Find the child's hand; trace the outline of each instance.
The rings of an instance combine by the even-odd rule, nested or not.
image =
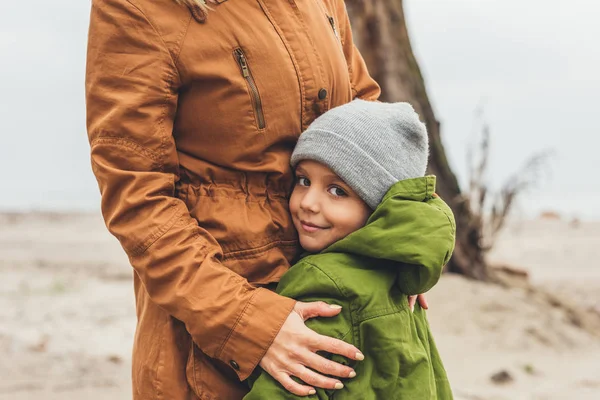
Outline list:
[[[315,388],[297,383],[291,377],[295,377],[310,385],[327,389],[340,389],[344,386],[339,380],[324,376],[327,375],[348,378],[356,375],[353,369],[327,359],[317,354],[316,351],[323,351],[344,356],[351,359],[358,360],[364,359],[362,353],[354,346],[340,340],[318,334],[307,327],[304,323],[307,319],[318,317],[331,317],[340,313],[342,307],[336,306],[331,306],[323,302],[313,302],[309,303],[297,302],[294,309],[287,319],[270,347],[260,363],[261,367],[289,391],[297,396],[304,396],[315,394]]]
[[[414,295],[408,297],[408,303],[411,310],[412,311],[414,311],[414,307],[417,299],[418,299],[420,306],[424,309],[428,309],[428,305],[425,294],[419,294],[418,296],[414,296]]]

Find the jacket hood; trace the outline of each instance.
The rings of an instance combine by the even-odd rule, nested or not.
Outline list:
[[[436,176],[424,177],[399,181],[393,185],[368,220],[365,226],[328,247],[323,253],[337,252],[354,254],[382,261],[369,264],[384,268],[399,268],[398,286],[405,294],[417,294],[427,292],[438,280],[444,266],[449,260],[453,251],[455,242],[455,222],[451,209],[435,192]]]

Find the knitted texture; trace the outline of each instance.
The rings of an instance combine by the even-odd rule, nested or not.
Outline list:
[[[398,181],[424,176],[428,160],[428,137],[425,125],[421,121],[411,105],[407,103],[385,103],[373,102],[356,99],[349,103],[332,109],[315,120],[300,137],[291,157],[291,164],[294,168],[301,160],[314,160],[327,166],[333,171],[361,197],[372,209],[376,208],[387,191]]]

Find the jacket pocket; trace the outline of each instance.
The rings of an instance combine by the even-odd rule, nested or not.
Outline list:
[[[241,48],[236,48],[234,51],[234,57],[240,68],[243,77],[246,81],[249,91],[253,109],[255,115],[258,128],[260,130],[264,129],[266,125],[263,110],[261,98],[255,81],[247,61],[245,54]]]

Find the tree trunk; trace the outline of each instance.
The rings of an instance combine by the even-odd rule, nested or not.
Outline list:
[[[440,127],[428,98],[423,78],[411,47],[404,16],[402,0],[346,0],[346,4],[351,21],[355,42],[366,62],[370,73],[382,88],[381,100],[390,102],[405,101],[411,103],[427,126],[431,149],[428,171],[437,176],[437,192],[448,202],[455,214],[457,226],[457,240],[455,252],[446,269],[451,272],[455,272],[480,280],[486,280],[488,276],[483,252],[480,244],[481,228],[471,214],[468,202],[462,194],[457,180],[448,163],[440,136]]]

